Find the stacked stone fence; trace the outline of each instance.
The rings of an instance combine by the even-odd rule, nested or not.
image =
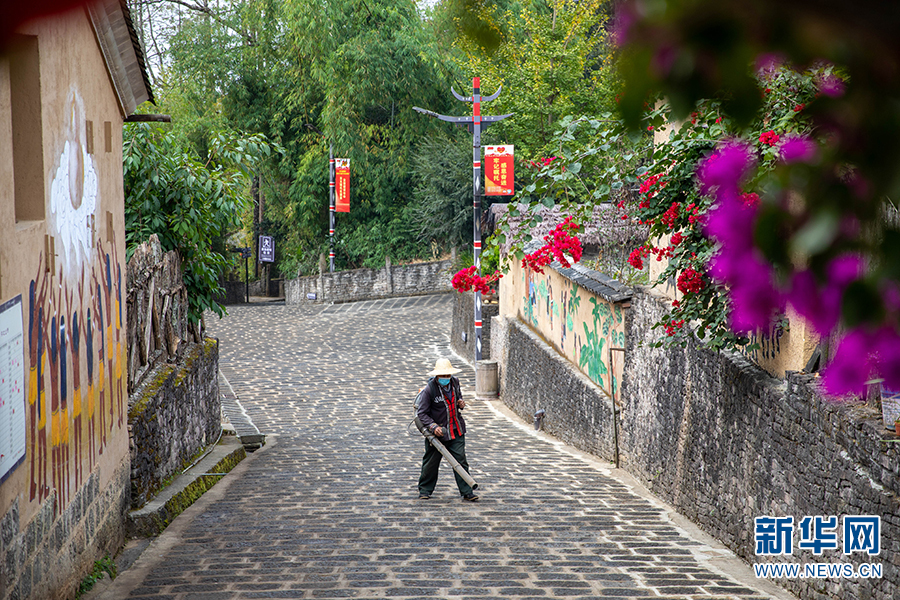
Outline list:
[[[271,279],[267,282],[263,279],[247,282],[235,280],[226,280],[219,283],[223,289],[223,293],[215,299],[222,304],[229,305],[244,304],[247,300],[247,291],[251,297],[257,297],[280,298],[284,297],[284,281],[281,279]]]
[[[861,402],[837,404],[824,400],[814,376],[792,373],[782,382],[736,354],[711,352],[695,341],[686,348],[652,348],[647,342],[658,340],[659,331],[649,329],[666,312],[665,300],[648,290],[636,289],[626,316],[626,349],[616,447],[611,398],[532,330],[515,318],[494,317],[492,327],[492,355],[500,364],[500,390],[503,401],[528,421],[537,409],[545,409],[544,428],[561,439],[612,462],[618,452],[621,467],[748,562],[812,563],[881,564],[882,578],[804,578],[775,580],[802,599],[900,598],[900,449],[897,436],[883,428],[880,411]],[[818,556],[800,547],[800,521],[807,516],[837,516],[837,539],[843,543],[843,516],[880,516],[880,555],[855,552],[844,556],[842,546]],[[755,555],[755,517],[794,517],[793,555],[768,557]]]
[[[127,309],[128,393],[132,393],[162,363],[175,359],[188,343],[200,341],[201,333],[199,327],[189,324],[187,291],[182,279],[181,260],[176,251],[164,252],[155,233],[148,241],[137,247],[127,266]]]
[[[326,302],[339,303],[382,298],[452,292],[451,279],[452,260],[439,261],[396,266],[392,266],[388,260],[384,269],[359,269],[329,273],[322,271],[316,276],[301,277],[284,282],[284,294],[286,304],[299,304],[309,302]]]
[[[189,324],[187,292],[183,283],[180,259],[175,252],[164,253],[156,237],[152,236],[148,242],[137,248],[127,266],[128,330],[127,336],[129,351],[128,376],[129,407],[128,422],[131,472],[130,476],[131,506],[138,509],[163,487],[164,482],[181,470],[206,446],[215,442],[221,431],[221,399],[218,392],[218,341],[203,337],[200,326]]]
[[[491,357],[499,363],[500,395],[504,403],[524,419],[531,421],[537,411],[543,411],[541,429],[582,450],[613,462],[615,458],[612,400],[609,395],[561,355],[536,332],[516,319],[498,317],[493,317]]]
[[[129,428],[131,459],[131,506],[135,509],[142,506],[159,492],[167,479],[185,469],[207,445],[215,443],[221,431],[221,400],[218,387],[218,340],[206,338],[202,344],[192,344],[179,364],[164,364],[130,397]]]

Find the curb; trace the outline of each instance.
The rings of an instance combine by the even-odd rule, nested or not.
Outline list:
[[[171,521],[187,508],[246,457],[245,447],[233,436],[223,436],[221,440],[204,459],[177,477],[152,500],[140,509],[129,512],[126,522],[126,537],[131,538],[141,538],[158,536]]]
[[[218,374],[218,380],[222,403],[223,411],[243,446],[248,452],[252,452],[265,445],[266,434],[262,434],[249,417],[241,404],[228,380],[220,370]]]

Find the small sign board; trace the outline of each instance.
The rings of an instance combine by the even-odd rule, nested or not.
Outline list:
[[[335,158],[335,177],[336,191],[335,208],[336,212],[350,212],[350,196],[349,192],[350,180],[350,158]]]
[[[250,248],[241,248],[237,249],[239,250],[241,254],[241,258],[245,258],[243,259],[250,258],[252,255],[252,249]]]
[[[258,254],[259,258],[259,262],[266,262],[271,263],[275,261],[274,242],[273,237],[269,236],[259,236],[259,250]]]
[[[514,177],[514,145],[504,145],[500,146],[485,146],[485,195],[512,195],[514,191],[513,181]]]
[[[316,300],[317,298],[317,294],[315,293],[307,293],[307,299],[310,300]]]
[[[21,295],[0,305],[0,482],[6,479],[13,470],[24,461],[26,452],[26,398],[24,374],[25,354],[23,328]],[[38,401],[31,410],[41,410],[41,405]]]

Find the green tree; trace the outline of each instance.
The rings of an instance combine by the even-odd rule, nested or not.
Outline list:
[[[514,117],[493,126],[489,131],[490,138],[515,144],[517,153],[530,158],[553,156],[553,136],[561,118],[574,115],[596,115],[612,109],[615,92],[615,71],[605,28],[609,7],[608,0],[573,1],[569,0],[547,0],[528,3],[499,3],[478,7],[481,12],[474,31],[472,19],[459,18],[459,3],[449,3],[447,7],[463,30],[456,43],[460,68],[468,76],[481,76],[482,93],[491,93],[502,85],[505,91],[488,106],[492,114],[515,113]],[[492,31],[496,44],[485,46],[484,37]],[[460,85],[463,93],[471,85],[469,80]]]
[[[293,0],[286,3],[286,54],[291,57],[290,72],[296,84],[285,99],[285,108],[306,131],[292,153],[293,181],[289,193],[293,212],[299,224],[323,250],[327,238],[314,232],[327,232],[327,158],[330,145],[337,156],[351,158],[351,213],[337,215],[338,263],[347,266],[380,266],[388,254],[394,259],[409,258],[427,252],[406,216],[413,190],[412,153],[416,144],[441,126],[412,110],[414,105],[439,110],[447,109],[450,66],[433,48],[414,3],[398,0],[320,2],[313,0]]]
[[[472,201],[473,187],[470,167],[471,161],[471,140],[465,139],[461,142],[446,134],[426,137],[419,145],[413,159],[413,169],[416,175],[413,202],[409,205],[408,220],[414,226],[419,239],[429,243],[434,241],[441,247],[466,247],[472,239],[473,221]]]
[[[160,127],[142,123],[126,125],[124,135],[124,163],[126,246],[129,258],[136,246],[157,233],[164,250],[177,250],[183,259],[184,282],[188,292],[191,320],[198,321],[205,310],[212,310],[221,316],[225,310],[214,299],[222,290],[218,281],[228,267],[228,260],[224,254],[223,238],[240,224],[240,217],[249,201],[250,176],[263,158],[271,153],[271,148],[262,135],[243,136],[232,132],[220,132],[210,137],[208,154],[202,158],[190,147],[182,145],[173,133]]]

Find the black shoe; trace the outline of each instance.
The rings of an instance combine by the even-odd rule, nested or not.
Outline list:
[[[421,493],[420,492],[419,499],[421,500],[425,500],[430,499],[431,496],[429,494]]]
[[[473,493],[470,493],[462,496],[465,501],[475,502],[479,500],[479,496]]]

